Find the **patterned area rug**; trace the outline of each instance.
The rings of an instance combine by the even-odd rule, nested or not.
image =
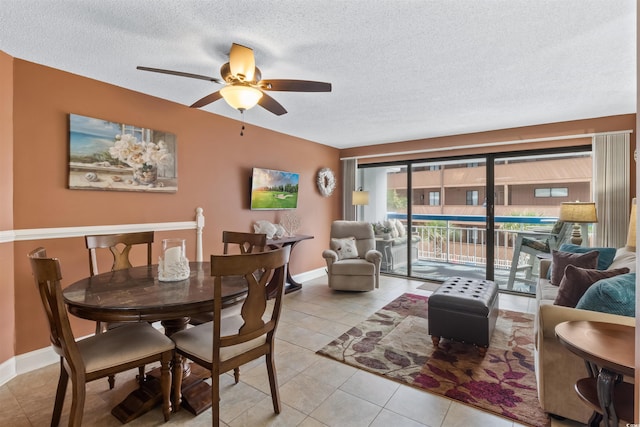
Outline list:
[[[394,300],[361,324],[351,329],[317,352],[350,365],[429,392],[441,395],[521,423],[536,426],[548,426],[551,422],[538,404],[533,356],[533,315],[505,310],[501,310],[490,345],[484,358],[480,357],[476,347],[443,339],[438,349],[434,349],[428,332],[427,319],[428,297],[407,293]]]

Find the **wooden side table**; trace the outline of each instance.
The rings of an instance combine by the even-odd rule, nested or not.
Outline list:
[[[584,359],[589,377],[578,380],[575,386],[577,394],[595,411],[589,420],[589,426],[597,427],[604,416],[605,425],[618,427],[618,419],[632,423],[634,414],[634,385],[623,381],[623,376],[634,377],[634,362],[635,328],[630,326],[602,322],[586,321],[569,321],[558,324],[555,329],[556,337],[567,349]]]
[[[294,248],[299,242],[304,240],[313,239],[315,236],[307,235],[296,235],[292,236],[283,237],[278,239],[267,239],[267,245],[272,249],[277,249],[283,247],[289,246],[292,253]],[[286,270],[285,294],[301,289],[302,284],[294,280],[288,267]]]

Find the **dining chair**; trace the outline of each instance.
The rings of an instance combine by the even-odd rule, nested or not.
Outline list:
[[[109,249],[113,257],[113,263],[110,270],[113,271],[132,267],[129,257],[129,253],[134,245],[143,244],[147,245],[147,265],[152,265],[152,244],[154,241],[154,231],[147,231],[145,232],[138,232],[114,234],[94,235],[85,235],[86,246],[89,251],[89,264],[91,276],[98,274],[98,266],[96,249]]]
[[[76,341],[73,335],[64,301],[60,282],[62,278],[59,259],[47,257],[46,250],[40,247],[29,253],[31,268],[49,324],[51,345],[60,358],[60,373],[51,423],[52,427],[59,425],[69,378],[72,383],[72,401],[68,426],[81,426],[86,393],[86,383],[143,365],[160,361],[162,401],[164,419],[168,422],[171,411],[170,393],[171,389],[170,366],[173,357],[174,345],[173,341],[147,323],[143,322],[124,325],[84,339]]]
[[[139,232],[112,234],[96,235],[85,235],[85,241],[86,247],[89,252],[89,261],[90,277],[99,274],[97,258],[97,249],[108,249],[112,255],[113,259],[111,271],[134,267],[130,261],[129,255],[131,250],[134,245],[146,245],[147,259],[147,265],[152,265],[152,244],[154,241],[154,231],[148,231],[146,232]],[[106,329],[111,329],[122,324],[119,323],[105,323],[97,321],[96,324],[96,334],[100,334]],[[115,384],[115,376],[109,376],[108,380],[110,389],[113,389]],[[145,370],[144,366],[139,366],[139,373],[140,380],[144,380]]]
[[[218,426],[220,421],[220,391],[219,376],[224,373],[265,355],[274,413],[280,413],[280,403],[274,356],[274,347],[275,335],[282,307],[286,269],[289,261],[290,247],[284,247],[277,250],[259,253],[211,256],[211,274],[214,278],[213,321],[175,333],[171,337],[176,345],[176,350],[173,371],[174,385],[173,383],[174,407],[178,410],[181,398],[180,389],[182,374],[182,357],[187,358],[211,371],[212,392],[212,426]],[[223,276],[244,276],[248,284],[248,295],[243,301],[239,314],[227,317],[222,316],[221,292]],[[276,290],[274,300],[269,302],[269,291],[267,287],[271,280]]]
[[[267,238],[265,233],[252,233],[229,231],[223,231],[222,240],[224,244],[223,251],[224,254],[229,254],[230,245],[237,245],[241,254],[244,254],[258,252],[264,252],[265,248],[267,245]]]
[[[223,245],[223,254],[229,254],[233,245],[237,245],[238,253],[243,254],[258,252],[263,252],[267,246],[266,241],[267,241],[266,234],[262,233],[252,233],[229,231],[223,231],[222,237]],[[208,322],[213,320],[213,312],[206,312],[191,317],[190,324],[197,325]],[[244,299],[244,295],[235,300],[225,303],[222,309],[228,309],[232,307],[238,307],[238,303]],[[232,311],[227,310],[228,314]]]
[[[229,231],[224,230],[222,235],[223,247],[223,254],[229,254],[232,245],[236,245],[240,254],[244,254],[258,252],[265,252],[267,238],[265,233],[253,233]],[[226,302],[223,306],[223,317],[226,317],[238,314],[239,304],[246,296],[241,296],[233,301]],[[213,311],[192,316],[189,323],[193,325],[199,325],[213,320]],[[234,369],[234,378],[236,385],[239,381],[240,375],[239,367]]]

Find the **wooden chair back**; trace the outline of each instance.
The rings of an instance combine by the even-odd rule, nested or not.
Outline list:
[[[256,233],[251,233],[228,231],[223,231],[222,240],[224,244],[223,254],[229,254],[229,246],[232,244],[237,244],[241,254],[245,254],[264,251],[266,246],[266,234]]]
[[[266,234],[249,233],[229,231],[223,231],[222,240],[224,244],[223,253],[228,255],[232,245],[238,245],[240,254],[245,254],[264,251],[266,246]],[[207,312],[192,315],[190,319],[190,324],[197,325],[208,322],[213,320],[213,312]],[[244,299],[244,294],[232,301],[226,302],[222,308],[229,308],[235,306]],[[236,384],[239,380],[239,372],[235,370]]]
[[[152,244],[154,240],[154,231],[148,231],[146,232],[139,232],[103,235],[89,235],[85,236],[86,247],[89,251],[89,255],[90,275],[93,276],[99,273],[97,264],[96,249],[109,249],[113,256],[113,264],[110,271],[113,271],[132,267],[129,256],[132,246],[140,244],[147,244],[147,265],[152,265]]]
[[[286,273],[290,252],[290,245],[280,249],[259,253],[211,256],[211,274],[214,280],[213,322],[184,330],[172,335],[176,346],[176,356],[173,369],[175,408],[179,407],[181,396],[182,369],[181,365],[182,357],[193,361],[211,371],[212,419],[214,427],[219,425],[220,383],[220,375],[251,361],[265,356],[274,411],[280,414],[280,401],[275,367],[274,350],[275,334],[282,308]],[[230,276],[243,276],[248,285],[248,292],[239,312],[231,316],[223,316],[222,293],[224,278],[228,280]],[[268,284],[274,285],[276,290],[273,303],[268,303],[269,295]]]
[[[50,341],[55,352],[66,360],[72,370],[79,372],[84,372],[84,364],[72,332],[62,293],[60,281],[62,278],[59,261],[55,258],[48,258],[45,248],[40,247],[28,253],[32,271],[47,318],[50,329]]]
[[[214,354],[214,360],[219,360],[219,354],[220,348],[240,344],[254,339],[262,335],[267,335],[268,341],[272,342],[273,336],[280,314],[287,266],[289,259],[290,248],[286,247],[277,250],[258,253],[235,255],[211,255],[211,274],[215,279],[214,300]],[[222,310],[222,281],[224,276],[243,276],[247,282],[248,286],[247,296],[243,302],[240,314],[244,322],[237,335],[220,336],[220,322]],[[269,296],[267,286],[272,281],[276,281],[272,285],[275,289],[275,300],[270,320],[264,322],[263,317],[267,311],[267,303]],[[230,369],[224,369],[220,372],[225,372]]]

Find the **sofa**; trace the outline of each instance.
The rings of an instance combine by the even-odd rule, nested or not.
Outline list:
[[[545,259],[540,261],[540,273],[536,290],[536,302],[537,306],[534,333],[535,353],[534,351],[538,396],[542,409],[549,414],[577,421],[586,424],[593,411],[578,397],[574,387],[576,381],[587,376],[584,360],[568,350],[555,337],[555,326],[561,322],[577,320],[598,321],[635,326],[635,318],[631,315],[623,315],[597,311],[597,305],[592,303],[589,310],[554,304],[561,287],[551,284],[550,273],[552,269],[552,260]],[[628,268],[630,273],[624,276],[634,281],[632,287],[635,294],[636,248],[621,248],[614,251],[615,255],[611,264],[605,270]],[[581,297],[576,307],[584,307],[587,294],[594,295],[608,279],[604,279],[590,286],[588,291]],[[632,314],[636,301],[627,313]],[[628,382],[633,382],[633,378],[624,378]]]
[[[419,236],[410,234],[407,230],[405,225],[399,219],[389,219],[382,223],[372,224],[375,232],[376,248],[382,255],[381,270],[390,272],[397,268],[405,266],[418,260],[418,245],[421,240]],[[407,244],[410,244],[410,254],[408,259],[407,252]]]

